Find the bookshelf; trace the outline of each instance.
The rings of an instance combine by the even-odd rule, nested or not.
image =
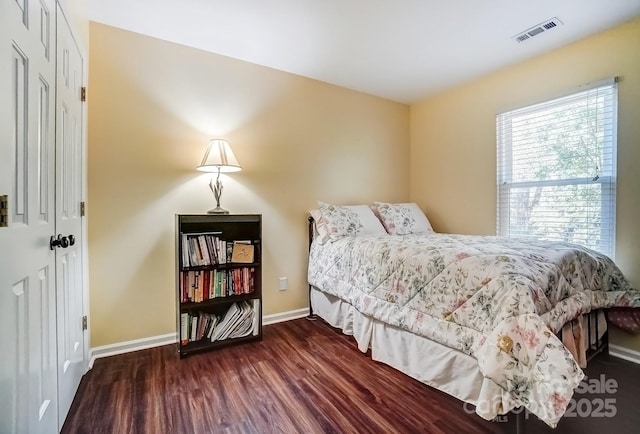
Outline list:
[[[232,344],[262,339],[262,300],[261,267],[262,258],[261,215],[248,214],[238,215],[193,215],[177,214],[176,219],[176,291],[178,350],[181,357],[197,352],[210,350]]]

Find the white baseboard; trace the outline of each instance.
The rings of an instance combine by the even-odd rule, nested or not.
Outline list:
[[[611,344],[609,346],[609,355],[626,360],[640,365],[640,352],[615,345]]]
[[[281,322],[288,321],[305,317],[309,314],[309,308],[303,308],[297,310],[286,312],[274,314],[263,316],[263,325],[267,325],[274,324]]]
[[[177,336],[175,332],[163,335],[155,336],[95,347],[90,350],[90,359],[88,369],[91,369],[96,359],[160,346],[176,343]],[[263,316],[263,325],[269,325],[305,317],[309,314],[309,308],[303,308],[297,310]]]
[[[89,369],[91,369],[96,359],[145,349],[171,344],[176,342],[176,333],[170,333],[168,334],[144,338],[106,345],[93,348],[90,351],[90,356]]]

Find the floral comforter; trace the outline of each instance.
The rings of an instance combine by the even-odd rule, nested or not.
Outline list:
[[[640,306],[640,292],[631,287],[618,268],[608,257],[580,246],[491,237],[433,234],[398,236],[373,235],[342,238],[322,245],[314,241],[310,253],[308,279],[310,284],[350,303],[362,313],[454,348],[475,358],[483,375],[496,383],[522,405],[551,426],[555,426],[564,413],[576,387],[584,375],[572,356],[555,334],[565,322],[593,309],[615,306]]]

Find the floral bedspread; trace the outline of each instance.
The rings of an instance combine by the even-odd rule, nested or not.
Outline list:
[[[576,387],[584,375],[572,356],[555,334],[565,322],[593,309],[615,306],[640,306],[640,291],[632,288],[615,264],[606,256],[575,245],[518,240],[506,238],[437,234],[398,236],[374,235],[342,238],[322,245],[314,242],[310,252],[308,279],[310,284],[350,303],[362,313],[454,348],[475,358],[483,375],[496,383],[522,405],[551,426],[555,426],[564,413]]]

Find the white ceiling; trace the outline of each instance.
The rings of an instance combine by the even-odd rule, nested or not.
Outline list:
[[[640,15],[640,0],[293,0],[89,0],[89,19],[97,22],[300,75],[404,103],[412,103],[428,95],[486,73],[561,46]],[[522,43],[514,42],[513,36],[555,16],[564,24]]]

